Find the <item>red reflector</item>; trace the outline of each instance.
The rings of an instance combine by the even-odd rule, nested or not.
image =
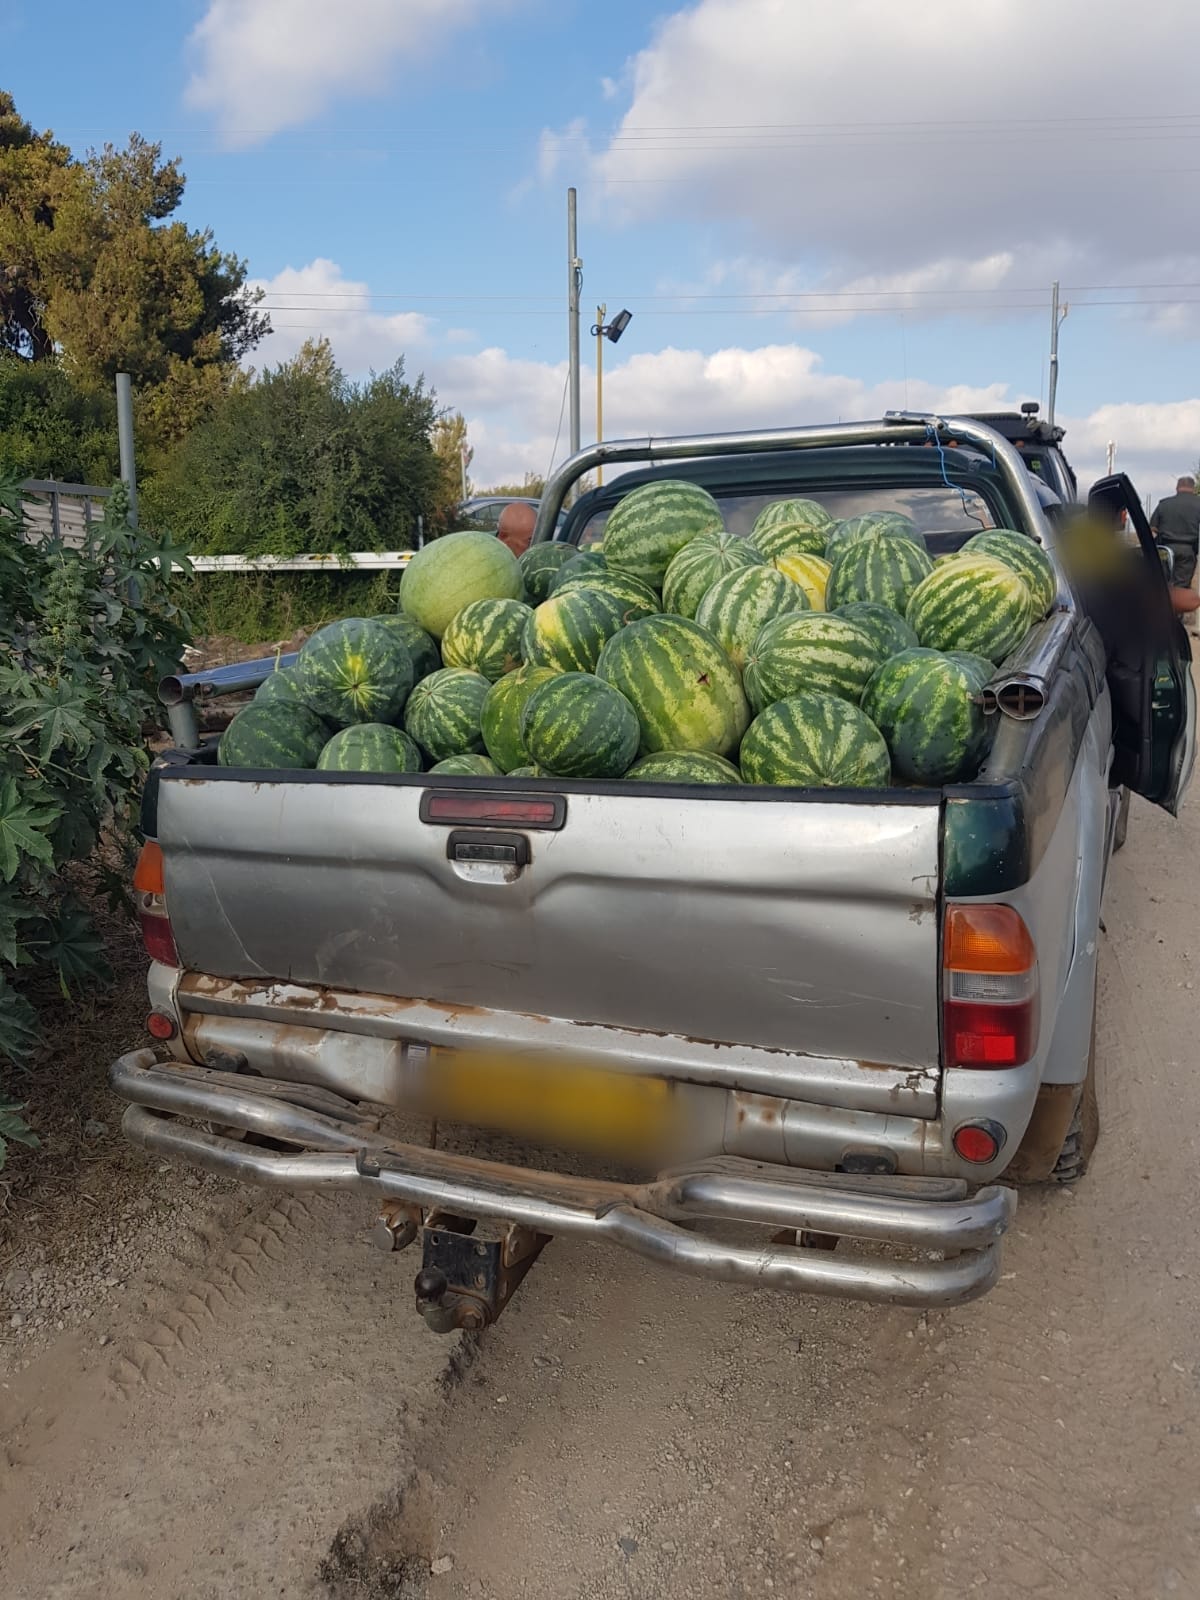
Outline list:
[[[952,1140],[955,1151],[962,1159],[976,1163],[987,1163],[994,1159],[999,1152],[1001,1141],[987,1125],[965,1125],[955,1132]]]
[[[545,829],[560,829],[565,818],[565,802],[561,796],[508,798],[494,793],[481,794],[444,791],[425,793],[421,807],[422,821],[447,825],[478,824],[504,824]]]
[[[177,1029],[173,1018],[164,1012],[158,1011],[152,1011],[147,1018],[146,1025],[147,1030],[154,1038],[165,1041],[173,1039],[176,1035]]]
[[[178,966],[179,962],[170,922],[166,917],[141,910],[138,915],[145,950],[152,960],[171,966]]]

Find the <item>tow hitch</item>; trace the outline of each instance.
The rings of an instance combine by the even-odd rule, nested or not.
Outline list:
[[[495,1322],[551,1236],[517,1224],[481,1222],[433,1210],[422,1222],[412,1207],[384,1206],[371,1231],[371,1241],[386,1252],[405,1248],[421,1235],[423,1264],[414,1284],[417,1308],[433,1332],[448,1333],[457,1330],[479,1330]]]

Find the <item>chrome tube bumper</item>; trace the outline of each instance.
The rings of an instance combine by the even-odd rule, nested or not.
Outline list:
[[[359,1189],[374,1197],[465,1216],[501,1219],[551,1234],[575,1234],[611,1241],[651,1260],[702,1276],[808,1293],[921,1307],[961,1304],[990,1290],[999,1276],[1001,1239],[1015,1212],[1015,1193],[992,1184],[968,1199],[959,1180],[858,1177],[788,1168],[731,1157],[708,1159],[645,1184],[621,1183],[511,1166],[398,1142],[385,1135],[379,1115],[323,1090],[157,1061],[151,1049],[118,1059],[109,1071],[113,1088],[129,1105],[122,1124],[129,1140],[155,1153],[263,1187]],[[904,1261],[880,1254],[836,1254],[781,1242],[734,1244],[683,1224],[697,1218],[807,1232],[936,1254]],[[190,1126],[180,1118],[196,1119],[298,1145],[296,1152],[278,1151]]]

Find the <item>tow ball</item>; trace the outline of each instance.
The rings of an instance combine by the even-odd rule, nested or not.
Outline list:
[[[432,1212],[422,1220],[414,1208],[384,1208],[371,1231],[371,1242],[385,1251],[404,1249],[421,1235],[423,1264],[414,1282],[416,1306],[432,1331],[479,1330],[495,1322],[551,1236],[515,1224],[483,1223],[442,1212]]]

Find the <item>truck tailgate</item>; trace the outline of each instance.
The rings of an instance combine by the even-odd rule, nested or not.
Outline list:
[[[165,855],[167,900],[181,963],[188,969],[230,978],[272,978],[472,1008],[529,1013],[691,1038],[929,1070],[938,1064],[938,893],[940,811],[936,795],[859,801],[751,791],[735,800],[607,792],[569,793],[560,831],[528,831],[530,860],[509,871],[449,858],[450,828],[420,819],[426,781],[256,781],[192,768],[162,776],[157,834]]]

